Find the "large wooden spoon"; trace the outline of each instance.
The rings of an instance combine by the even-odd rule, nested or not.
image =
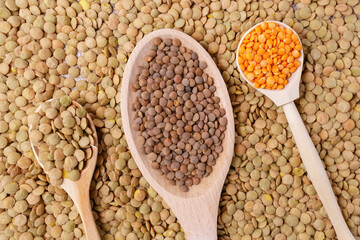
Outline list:
[[[302,120],[300,115],[293,101],[299,97],[299,86],[301,78],[304,56],[303,50],[301,51],[302,57],[298,59],[301,63],[301,66],[290,76],[288,85],[287,85],[281,90],[256,89],[268,97],[278,106],[282,106],[297,145],[303,163],[307,171],[308,176],[312,183],[323,205],[336,232],[338,239],[343,240],[353,240],[355,239],[349,230],[344,219],[336,199],[327,174],[324,168],[323,164]],[[241,77],[247,81],[251,85],[253,85],[244,75],[240,68],[238,60],[238,51],[236,60]],[[242,37],[239,44],[239,48],[247,34],[251,32],[259,23],[248,30]],[[275,21],[266,21],[269,22],[275,22],[281,26],[292,29],[287,25],[283,23]],[[301,44],[301,39],[293,29],[292,30],[297,36]]]
[[[93,153],[91,158],[87,160],[85,167],[81,172],[81,178],[77,181],[73,181],[65,177],[61,186],[69,195],[73,201],[79,213],[82,220],[86,235],[88,240],[101,240],[92,212],[89,192],[91,179],[92,179],[96,164],[97,160],[98,150],[98,141],[96,129],[89,114],[87,114],[87,118],[91,129],[93,133],[94,143],[91,147]],[[43,169],[44,165],[38,160],[39,150],[30,142],[33,151],[36,159],[39,164]],[[78,103],[74,101],[71,104],[78,108],[83,107]],[[29,128],[29,134],[32,129],[34,123],[30,123]],[[36,111],[37,112],[39,111],[41,106],[39,106]]]
[[[232,160],[234,148],[234,127],[233,112],[228,92],[221,74],[210,56],[199,43],[187,35],[177,30],[165,29],[161,29],[148,34],[139,42],[133,51],[127,63],[122,81],[121,96],[121,109],[123,126],[128,145],[134,159],[141,172],[153,188],[158,192],[171,208],[174,213],[177,217],[185,233],[188,240],[212,240],[217,239],[217,217],[219,200],[222,188]],[[130,90],[130,85],[136,80],[136,76],[139,71],[139,66],[145,62],[144,58],[146,53],[152,45],[152,41],[154,37],[164,38],[179,38],[184,46],[192,50],[198,54],[200,59],[207,62],[208,66],[205,71],[210,76],[214,79],[214,84],[216,87],[216,94],[221,100],[220,104],[226,111],[226,115],[228,123],[223,142],[223,151],[218,158],[211,174],[207,177],[202,179],[199,185],[192,186],[188,192],[180,192],[177,187],[168,184],[166,177],[150,167],[151,162],[144,153],[136,142],[137,133],[132,126],[135,113],[130,109],[135,99],[135,93]]]

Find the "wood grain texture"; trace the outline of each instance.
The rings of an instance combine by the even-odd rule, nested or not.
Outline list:
[[[277,106],[282,106],[293,134],[296,143],[299,150],[302,161],[307,171],[308,176],[312,183],[323,205],[336,232],[338,239],[343,240],[353,240],[355,239],[351,233],[344,219],[327,175],[322,162],[314,145],[307,131],[296,107],[293,101],[299,97],[299,89],[304,59],[304,54],[302,49],[301,51],[302,57],[298,60],[301,61],[301,66],[290,76],[288,84],[281,90],[277,90],[257,89],[272,100]],[[238,69],[243,79],[247,81],[251,85],[253,84],[246,79],[238,63],[238,50],[236,51],[237,58],[236,58]],[[261,22],[248,30],[242,37],[239,44],[239,48],[246,35],[262,22]],[[265,21],[268,22],[275,22],[286,28],[291,28],[287,25],[283,23],[275,21]],[[297,36],[301,44],[301,39],[294,30],[292,30]]]
[[[90,183],[96,166],[98,151],[98,139],[96,129],[89,114],[87,114],[87,118],[89,121],[90,127],[93,132],[93,136],[95,144],[91,146],[93,153],[92,157],[87,161],[85,167],[81,172],[81,178],[77,181],[73,181],[67,178],[65,178],[61,186],[69,195],[73,201],[79,213],[83,223],[86,236],[88,240],[99,240],[101,239],[95,222],[90,201],[90,197],[89,193],[90,187]],[[31,142],[31,145],[35,158],[41,167],[43,168],[43,164],[38,160],[38,150]],[[73,100],[72,104],[77,107],[83,107],[78,103]],[[34,125],[30,124],[29,129],[29,134],[33,126]],[[36,111],[37,113],[40,109],[40,106]],[[51,101],[51,99],[47,101]]]
[[[234,138],[235,134],[233,112],[227,89],[221,74],[208,53],[201,45],[189,36],[179,31],[170,29],[161,29],[148,34],[139,42],[133,51],[126,65],[122,81],[121,94],[121,109],[123,126],[129,149],[137,165],[144,176],[150,184],[162,197],[170,207],[178,219],[185,232],[187,239],[192,240],[212,240],[217,239],[217,217],[219,201],[222,188],[232,160],[234,148]],[[138,132],[133,129],[132,125],[135,113],[130,109],[134,101],[135,93],[130,90],[130,84],[134,82],[138,73],[147,51],[152,44],[152,39],[156,37],[164,38],[179,38],[184,46],[199,54],[199,59],[207,62],[208,66],[205,71],[210,76],[214,79],[214,84],[216,87],[216,94],[221,100],[220,104],[226,111],[226,115],[228,123],[223,142],[224,150],[219,156],[211,174],[207,177],[202,179],[200,185],[192,186],[188,192],[180,192],[177,187],[168,184],[166,177],[150,167],[150,161],[135,140]]]

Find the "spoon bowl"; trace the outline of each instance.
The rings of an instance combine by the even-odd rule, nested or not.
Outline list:
[[[288,79],[288,83],[282,90],[272,90],[257,88],[256,89],[268,97],[278,106],[282,106],[298,148],[302,161],[307,171],[308,176],[312,183],[321,201],[336,232],[338,239],[345,240],[353,240],[355,239],[349,230],[340,209],[336,199],[327,174],[325,170],[322,162],[297,109],[293,101],[299,97],[299,89],[304,59],[304,54],[302,49],[301,51],[301,57],[297,59],[301,64],[297,69]],[[254,28],[263,23],[261,22],[249,29],[241,38],[236,54],[236,60],[240,76],[252,86],[254,84],[246,78],[240,67],[238,59],[239,57],[239,49],[244,39]],[[267,22],[274,22],[285,28],[291,29],[296,36],[301,44],[301,40],[297,33],[290,27],[283,23],[275,21],[264,21]]]
[[[271,99],[277,106],[281,106],[285,104],[293,101],[299,97],[299,88],[301,77],[304,59],[303,48],[301,51],[301,57],[297,59],[301,64],[297,69],[288,79],[288,84],[284,86],[284,88],[280,90],[273,90],[257,88],[257,90],[265,95]],[[263,22],[257,24],[244,33],[241,39],[236,52],[236,62],[241,75],[242,79],[246,80],[250,85],[254,84],[246,78],[244,74],[241,70],[239,64],[239,54],[238,54],[241,44],[247,35],[256,27],[263,23]],[[274,22],[282,27],[291,29],[293,29],[284,23],[276,21],[263,21],[266,22]],[[302,42],[298,34],[293,30],[293,33],[297,36],[300,43]]]
[[[96,129],[91,117],[87,113],[87,118],[91,129],[93,133],[94,145],[91,145],[92,151],[92,157],[87,160],[85,168],[81,171],[81,175],[79,181],[73,181],[65,177],[60,187],[65,190],[69,195],[73,201],[81,217],[84,227],[87,239],[96,240],[100,240],[100,236],[97,230],[97,228],[92,211],[89,192],[91,180],[96,166],[98,151],[98,141]],[[38,164],[43,168],[43,164],[39,160],[39,151],[32,142],[30,142],[35,158]],[[82,107],[80,104],[73,100],[71,104],[78,108]],[[29,133],[30,133],[35,123],[31,123],[29,126]],[[35,112],[39,112],[42,106],[39,106]],[[47,101],[51,101],[51,99]]]
[[[234,128],[233,111],[228,92],[221,74],[210,56],[201,45],[189,36],[179,31],[170,29],[161,29],[148,34],[140,41],[132,52],[125,69],[122,82],[121,95],[121,109],[124,132],[132,155],[137,165],[144,176],[153,188],[158,192],[171,208],[177,217],[188,239],[204,239],[208,240],[217,239],[217,219],[218,205],[221,191],[232,160],[234,148]],[[135,92],[131,91],[130,87],[135,81],[141,65],[145,62],[144,57],[146,53],[150,48],[155,37],[164,38],[177,38],[181,40],[182,45],[190,49],[199,55],[200,60],[205,61],[209,66],[204,70],[209,76],[213,77],[216,90],[215,95],[221,99],[220,104],[226,111],[226,115],[228,122],[222,145],[224,150],[218,157],[210,175],[201,179],[200,184],[191,186],[188,192],[183,192],[179,191],[178,187],[169,184],[165,176],[160,174],[158,170],[152,169],[150,165],[151,161],[136,141],[138,133],[133,127],[135,112],[131,110],[135,97]]]

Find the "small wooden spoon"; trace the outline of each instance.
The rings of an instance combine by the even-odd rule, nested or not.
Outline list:
[[[122,81],[121,96],[121,109],[123,126],[128,145],[134,159],[141,172],[150,184],[161,196],[171,208],[174,213],[177,217],[185,233],[188,240],[213,240],[217,239],[217,217],[219,200],[222,188],[232,160],[234,148],[234,127],[233,112],[228,92],[221,74],[210,56],[199,43],[187,35],[179,31],[170,29],[161,29],[148,34],[139,42],[133,51],[126,65]],[[191,186],[188,192],[180,192],[176,186],[172,186],[167,182],[166,177],[150,167],[151,162],[142,150],[140,145],[136,143],[136,139],[138,132],[134,130],[133,125],[135,112],[131,110],[135,97],[135,92],[130,90],[130,85],[135,82],[137,73],[139,72],[139,66],[145,62],[144,58],[151,45],[154,37],[167,38],[179,38],[184,46],[192,50],[198,54],[200,59],[206,61],[208,65],[205,71],[209,76],[213,77],[216,88],[216,94],[221,100],[220,104],[226,111],[226,116],[228,120],[228,124],[223,141],[224,150],[219,156],[211,174],[207,177],[202,179],[199,185]]]
[[[77,181],[73,181],[65,177],[61,186],[69,195],[73,201],[79,213],[82,220],[86,235],[88,240],[99,240],[101,239],[93,216],[91,207],[89,191],[90,187],[90,183],[94,172],[97,160],[98,150],[98,141],[96,129],[89,114],[87,114],[87,118],[89,122],[91,130],[93,131],[93,136],[95,144],[91,146],[92,148],[93,154],[91,158],[87,160],[85,167],[81,172],[81,178]],[[31,141],[30,143],[36,159],[39,164],[43,169],[44,165],[38,160],[39,150],[36,148]],[[78,108],[83,107],[78,103],[72,100],[72,105]],[[34,125],[30,124],[29,129],[29,134],[33,126]],[[37,112],[39,111],[41,106],[39,106],[36,111]],[[51,99],[47,101],[51,101]]]
[[[304,54],[301,49],[301,58],[297,59],[301,62],[301,66],[290,76],[288,84],[281,90],[256,89],[268,97],[278,106],[282,106],[292,132],[303,162],[309,177],[329,217],[337,234],[338,239],[345,240],[353,240],[355,239],[349,230],[341,212],[322,162],[314,145],[307,131],[296,107],[293,101],[299,97],[299,87],[304,59]],[[236,60],[241,77],[247,81],[250,85],[254,85],[249,81],[247,80],[240,68],[238,60],[238,55],[239,49],[238,47],[236,54]],[[275,22],[283,27],[291,29],[297,36],[301,44],[301,39],[294,30],[287,25],[283,23],[275,21],[265,21],[268,22]],[[239,44],[240,46],[246,35],[261,23],[259,23],[248,30],[242,37]]]

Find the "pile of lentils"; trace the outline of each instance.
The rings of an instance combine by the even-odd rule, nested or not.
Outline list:
[[[306,173],[282,109],[240,79],[236,64],[236,51],[241,35],[255,24],[265,20],[274,20],[286,23],[298,33],[303,44],[305,61],[297,106],[327,171],[345,219],[354,236],[360,237],[360,161],[360,62],[360,6],[357,0],[192,0],[81,0],[77,1],[57,0],[1,0],[0,5],[0,239],[61,239],[65,240],[85,239],[82,223],[74,204],[65,191],[50,184],[43,169],[36,164],[28,133],[30,121],[29,116],[46,100],[67,95],[82,105],[92,117],[99,136],[99,155],[91,187],[92,207],[103,240],[169,239],[184,240],[185,236],[172,211],[141,175],[130,153],[123,133],[119,99],[123,72],[133,48],[145,35],[157,29],[172,28],[180,30],[193,37],[210,53],[221,71],[229,92],[234,112],[236,131],[235,153],[219,204],[218,240],[248,240],[254,238],[267,240],[298,239],[306,240],[337,239],[333,228]]]
[[[223,150],[222,141],[225,136],[227,121],[225,109],[220,106],[220,98],[215,95],[216,89],[213,78],[206,73],[207,62],[199,60],[198,54],[182,45],[180,40],[176,38],[167,38],[163,40],[159,38],[154,38],[152,45],[145,57],[144,62],[131,88],[136,92],[133,108],[135,112],[134,127],[139,132],[136,142],[140,144],[143,150],[151,162],[150,166],[165,175],[171,185],[177,185],[181,191],[186,192],[192,186],[200,183],[201,178],[208,176],[212,171],[212,167],[216,164],[216,160]]]
[[[95,144],[92,131],[87,118],[87,112],[84,107],[78,108],[73,105],[70,96],[64,95],[59,99],[55,99],[41,104],[39,111],[29,116],[31,127],[29,134],[29,138],[37,152],[39,162],[43,164],[44,171],[47,173],[51,184],[55,186],[60,186],[63,182],[64,177],[76,182],[80,177],[80,171],[86,167],[86,161],[94,155],[91,146]]]

